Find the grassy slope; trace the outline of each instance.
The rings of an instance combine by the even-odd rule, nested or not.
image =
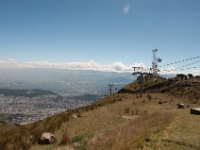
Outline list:
[[[108,149],[111,150],[152,149],[196,149],[200,148],[200,142],[197,140],[200,139],[200,128],[198,125],[200,122],[199,116],[191,115],[189,113],[189,108],[178,110],[176,108],[176,103],[180,102],[189,103],[189,100],[185,99],[179,99],[167,94],[160,94],[156,93],[150,95],[154,98],[150,100],[145,96],[142,98],[138,98],[134,95],[128,94],[119,94],[123,101],[114,104],[110,104],[96,109],[95,110],[82,113],[83,117],[77,118],[72,118],[67,122],[62,125],[60,129],[55,132],[55,136],[57,137],[57,144],[47,146],[35,145],[31,147],[31,150],[62,149],[64,150],[67,146],[60,146],[59,144],[62,138],[63,129],[67,129],[70,138],[79,137],[83,138],[78,142],[82,143],[82,149],[86,149],[97,150],[95,149],[104,150]],[[136,115],[139,117],[129,120],[122,117],[124,116],[133,116]],[[158,104],[159,101],[165,101],[165,104]],[[195,103],[193,106],[197,106]]]
[[[180,150],[189,150],[187,149],[194,150],[199,150],[200,148],[200,128],[199,123],[200,125],[200,119],[198,115],[192,115],[190,114],[188,109],[183,109],[185,110],[177,110],[173,112],[176,114],[174,119],[168,126],[165,130],[158,134],[152,135],[152,141],[148,143],[145,145],[145,149],[153,149],[166,150],[164,149],[173,150],[177,149]]]
[[[19,126],[16,125],[8,122],[0,121],[0,134],[1,134],[12,129],[17,129]]]
[[[94,105],[63,113],[39,122],[25,126],[17,130],[12,130],[3,135],[0,135],[0,147],[4,137],[8,138],[12,135],[16,135],[16,138],[10,138],[10,143],[14,143],[19,148],[20,146],[19,137],[23,144],[31,143],[26,140],[32,135],[35,137],[39,135],[42,131],[49,131],[54,132],[57,139],[57,142],[53,145],[39,145],[35,144],[30,147],[31,150],[66,150],[70,148],[74,142],[79,142],[81,146],[79,149],[104,150],[116,150],[149,149],[181,149],[200,149],[200,125],[200,120],[199,116],[191,115],[188,108],[178,110],[175,105],[181,102],[188,104],[192,107],[199,107],[199,104],[191,104],[191,100],[186,97],[180,97],[178,98],[166,93],[152,93],[150,94],[146,94],[141,98],[137,98],[136,94],[117,94],[112,96],[106,97],[100,101],[96,102]],[[70,144],[60,145],[64,131],[67,131],[70,140]],[[166,81],[165,80],[159,79],[148,84],[159,84]],[[2,144],[5,145],[4,149],[13,149],[13,144]],[[77,113],[81,113],[82,117],[76,118],[72,117],[73,113]],[[134,86],[138,86],[138,82],[127,85],[128,88],[133,88]],[[25,145],[24,149],[29,149]],[[163,102],[162,104],[158,104],[158,102]]]

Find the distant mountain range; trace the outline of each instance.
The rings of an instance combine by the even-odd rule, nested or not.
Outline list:
[[[31,90],[23,89],[0,89],[0,95],[7,96],[20,96],[29,97],[33,97],[47,95],[58,95],[55,93],[50,91],[42,90],[35,89]]]
[[[75,70],[53,69],[1,69],[0,80],[0,88],[13,89],[34,89],[49,90],[57,93],[63,96],[76,96],[88,94],[105,95],[109,93],[109,89],[108,84],[114,84],[113,93],[120,89],[126,84],[132,82],[136,77],[131,75],[131,73],[123,73],[103,72],[95,71]]]

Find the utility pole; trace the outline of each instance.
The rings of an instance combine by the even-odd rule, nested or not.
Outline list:
[[[109,87],[110,95],[112,95],[112,86],[113,88],[114,84],[109,84],[108,85],[110,88]]]

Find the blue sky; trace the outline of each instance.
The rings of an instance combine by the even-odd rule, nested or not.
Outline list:
[[[46,61],[56,63],[73,62],[71,61],[87,62],[92,60],[100,64],[111,64],[115,62],[121,62],[127,65],[131,65],[135,63],[143,63],[147,66],[151,66],[152,55],[151,51],[155,48],[159,49],[158,54],[163,60],[163,64],[186,58],[188,58],[200,55],[200,0],[0,0],[0,60],[11,58],[15,60],[24,62],[33,61]]]

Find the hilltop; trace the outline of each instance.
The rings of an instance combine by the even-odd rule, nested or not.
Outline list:
[[[166,79],[166,78],[159,77],[149,78],[145,78],[144,87],[143,91],[146,93],[155,93],[155,92],[159,93],[163,93],[167,92],[177,97],[183,98],[188,97],[186,98],[190,98],[191,101],[199,103],[200,95],[200,78],[199,76],[193,77],[193,76],[188,79],[187,80],[187,76],[182,74],[178,74],[175,78]],[[139,80],[137,80],[127,85],[118,92],[120,93],[137,93],[140,91],[140,87]]]
[[[5,150],[16,149],[47,150],[45,149],[58,150],[78,149],[83,150],[89,149],[94,150],[123,150],[146,149],[186,149],[184,150],[191,149],[193,150],[200,149],[200,145],[198,140],[200,137],[200,120],[199,116],[190,114],[190,108],[195,107],[199,107],[200,98],[199,93],[200,83],[198,78],[180,79],[178,75],[176,78],[171,79],[167,79],[159,77],[147,78],[145,80],[143,97],[139,97],[137,93],[140,90],[139,79],[127,85],[117,93],[103,98],[90,105],[71,110],[61,113],[40,121],[35,122],[30,124],[12,128],[5,132],[0,134],[0,147]],[[39,145],[38,142],[39,138],[42,133],[47,131],[55,134],[56,142],[51,145]],[[183,109],[177,109],[177,103],[183,103],[186,107]],[[63,139],[67,136],[67,140]]]

